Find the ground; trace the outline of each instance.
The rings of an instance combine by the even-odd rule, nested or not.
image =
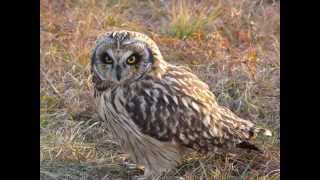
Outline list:
[[[273,131],[274,136],[270,138],[259,137],[254,141],[263,151],[262,155],[253,152],[241,151],[234,153],[201,155],[194,153],[186,157],[181,165],[165,175],[165,179],[263,179],[280,179],[280,173],[280,66],[280,22],[280,1],[252,0],[199,0],[195,1],[125,0],[59,0],[55,1],[41,0],[40,42],[41,70],[41,84],[40,88],[41,100],[40,135],[41,147],[40,175],[42,179],[128,179],[132,172],[128,172],[121,165],[121,154],[116,143],[98,120],[94,103],[90,72],[90,52],[98,35],[106,31],[124,29],[142,32],[150,36],[158,44],[165,59],[171,63],[187,66],[204,81],[210,86],[220,104],[228,107],[240,117],[251,120],[256,123]]]

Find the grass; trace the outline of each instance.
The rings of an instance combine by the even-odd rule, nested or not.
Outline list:
[[[171,6],[169,10],[170,20],[169,28],[166,32],[171,36],[176,37],[181,39],[185,39],[199,33],[203,32],[206,26],[210,22],[212,22],[222,13],[222,9],[219,5],[216,9],[209,8],[208,3],[203,2],[198,4],[192,1],[180,0],[178,1],[173,1]]]
[[[279,59],[280,23],[279,3],[254,0],[225,1],[213,0],[202,0],[194,2],[184,0],[180,1],[106,0],[63,0],[55,1],[41,0],[40,52],[41,62],[41,82],[40,92],[41,106],[40,127],[41,179],[126,179],[131,175],[120,165],[121,153],[118,146],[99,121],[96,114],[90,75],[89,56],[97,35],[106,31],[118,29],[123,29],[139,31],[149,35],[156,41],[165,59],[174,64],[178,64],[187,66],[204,81],[210,86],[220,104],[228,107],[241,117],[251,120],[262,126],[270,128],[273,132],[274,136],[270,138],[259,137],[255,142],[265,152],[261,155],[240,151],[229,153],[201,155],[194,153],[184,158],[183,163],[166,175],[164,179],[177,179],[181,177],[188,180],[193,179],[280,179],[280,83],[280,63]]]

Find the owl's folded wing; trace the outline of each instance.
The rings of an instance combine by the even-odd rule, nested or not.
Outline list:
[[[239,118],[229,110],[218,105],[213,95],[206,84],[202,82],[193,74],[186,72],[181,72],[173,71],[167,73],[161,80],[141,81],[140,84],[134,87],[136,93],[129,98],[125,108],[134,122],[140,129],[142,133],[162,141],[174,141],[185,146],[193,148],[197,150],[202,150],[207,151],[219,147],[227,146],[231,144],[236,144],[249,139],[255,134],[255,125],[249,121]]]

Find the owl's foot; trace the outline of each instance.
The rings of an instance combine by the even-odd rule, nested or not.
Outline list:
[[[156,172],[152,171],[147,167],[145,167],[144,170],[144,174],[139,176],[137,175],[131,176],[130,180],[166,180],[167,178],[163,176],[166,173],[164,172],[163,172],[159,174],[159,172]]]
[[[123,166],[129,171],[139,171],[144,172],[144,166],[136,165],[138,164],[131,163],[127,161],[125,161],[124,163],[123,161]]]
[[[127,158],[121,158],[122,162],[121,165],[127,169],[129,171],[138,170],[144,172],[144,166],[142,166],[132,163],[131,164]]]
[[[154,179],[152,175],[149,173],[151,172],[145,169],[144,171],[144,175],[135,175],[131,176],[131,180],[153,180]]]

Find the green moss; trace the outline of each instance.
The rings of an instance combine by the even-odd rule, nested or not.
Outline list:
[[[43,128],[47,127],[48,123],[49,125],[49,120],[47,115],[42,115],[41,113],[40,118],[40,126]]]
[[[54,96],[49,95],[43,91],[40,91],[40,106],[42,114],[44,112],[48,112],[56,107],[58,103],[58,99]]]

